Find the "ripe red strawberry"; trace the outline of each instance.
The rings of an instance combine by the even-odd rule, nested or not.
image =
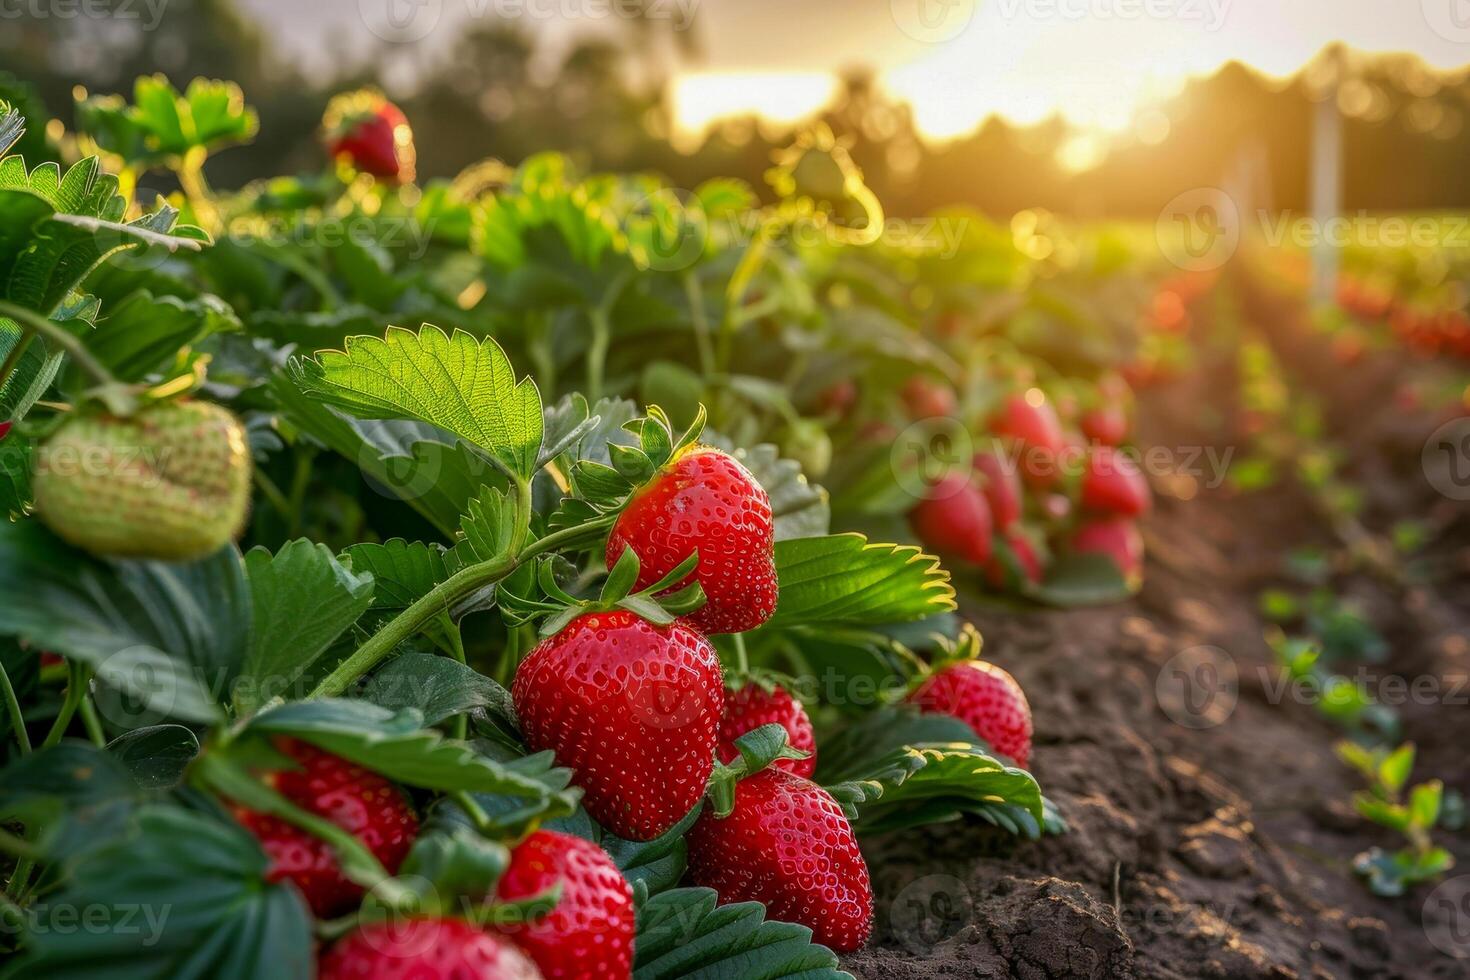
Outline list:
[[[325,119],[327,149],[334,158],[345,159],[358,170],[391,182],[411,182],[415,175],[415,153],[411,129],[403,112],[376,92],[360,91],[339,96],[329,104]]]
[[[1081,430],[1088,439],[1104,445],[1119,446],[1127,436],[1128,426],[1127,414],[1122,408],[1115,405],[1106,405],[1091,409],[1083,414],[1080,421]]]
[[[728,764],[740,756],[734,743],[737,738],[763,725],[774,723],[785,728],[789,747],[810,754],[806,759],[779,759],[771,764],[809,779],[816,768],[816,745],[812,723],[802,703],[779,685],[768,691],[756,683],[751,683],[726,693],[718,750],[720,761]]]
[[[9,433],[12,427],[12,421],[5,421],[0,423],[0,441],[3,441],[4,439]]]
[[[607,853],[587,839],[540,829],[514,848],[509,866],[496,887],[499,899],[509,902],[530,898],[560,884],[562,889],[558,903],[548,915],[530,924],[500,927],[500,931],[509,937],[535,962],[545,980],[611,980],[631,977],[635,920],[632,888]]]
[[[903,386],[901,393],[908,416],[915,420],[937,417],[953,417],[956,413],[958,405],[954,390],[948,385],[921,374],[917,374],[910,377]]]
[[[1039,487],[1050,486],[1059,477],[1057,459],[1066,446],[1061,424],[1054,409],[1039,388],[1008,397],[991,427],[995,433],[1015,439],[1021,450],[1018,459],[1020,471],[1027,483]]]
[[[1030,539],[1018,528],[1011,528],[1000,535],[1016,558],[1026,579],[1034,584],[1041,583],[1043,576],[1043,570],[1040,557]],[[1008,571],[997,552],[986,564],[985,569],[986,580],[995,589],[1005,588],[1008,584]]]
[[[766,904],[768,918],[805,925],[812,930],[814,941],[842,953],[860,948],[872,932],[873,900],[868,869],[849,823],[835,799],[815,783],[782,769],[768,768],[738,782],[733,812],[721,819],[707,806],[687,836],[689,875],[695,884],[716,890],[720,904],[755,901]]]
[[[534,751],[553,750],[558,764],[574,769],[587,811],[602,825],[624,839],[643,841],[657,837],[683,818],[702,796],[712,769],[723,700],[723,679],[718,656],[704,636],[682,623],[660,628],[625,610],[584,614],[538,645],[518,667],[511,692],[527,743]]]
[[[1133,522],[1125,519],[1117,518],[1097,521],[1082,525],[1073,535],[1070,544],[1073,553],[1084,554],[1094,553],[1103,555],[1113,561],[1130,585],[1136,586],[1141,577],[1144,554],[1144,547],[1142,538]]]
[[[858,392],[856,383],[850,379],[844,379],[834,383],[822,391],[818,400],[818,408],[821,413],[839,418],[845,418],[857,402]]]
[[[1032,720],[1029,705],[1020,686],[1008,672],[993,664],[976,659],[949,664],[939,669],[910,694],[908,700],[925,712],[951,715],[965,722],[997,752],[1013,760],[1022,768],[1028,767],[1031,752]]]
[[[1002,530],[1009,528],[1020,518],[1022,511],[1022,489],[1016,467],[998,450],[978,453],[974,456],[973,465],[981,475],[981,485],[996,528]]]
[[[927,498],[921,501],[910,511],[909,519],[911,526],[925,548],[939,555],[956,558],[981,565],[991,556],[993,524],[990,507],[981,491],[970,482],[968,474],[954,473],[935,484]]]
[[[535,965],[510,943],[457,918],[419,918],[406,921],[383,921],[363,925],[341,939],[319,958],[318,980],[541,980]]]
[[[356,836],[390,873],[396,873],[418,832],[418,820],[403,795],[391,782],[340,757],[295,739],[283,738],[275,742],[276,749],[293,758],[300,768],[274,771],[263,775],[263,780],[298,807],[326,819]],[[316,917],[328,918],[344,914],[355,908],[363,896],[363,889],[343,876],[335,853],[325,841],[276,817],[237,807],[235,817],[258,838],[271,863],[267,878],[272,881],[288,880],[297,885]]]
[[[747,469],[730,455],[711,448],[696,446],[680,455],[635,494],[612,528],[606,547],[606,562],[611,568],[626,548],[632,548],[641,563],[635,590],[644,589],[665,577],[697,550],[699,563],[690,578],[701,583],[707,603],[687,618],[704,633],[737,633],[754,629],[774,614],[778,596],[774,554],[774,523],[768,495]]]
[[[1137,517],[1148,511],[1152,503],[1151,493],[1147,480],[1129,456],[1110,447],[1103,446],[1096,449],[1089,457],[1081,486],[1081,500],[1083,507],[1093,512],[1128,517]]]

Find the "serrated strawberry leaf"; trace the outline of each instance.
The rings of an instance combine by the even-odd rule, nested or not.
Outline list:
[[[352,545],[343,550],[343,555],[351,560],[353,570],[373,576],[374,584],[371,609],[377,611],[405,609],[425,595],[461,566],[455,551],[417,541],[409,542],[399,537],[381,543],[364,543]]]
[[[103,561],[68,546],[35,521],[0,525],[0,632],[27,639],[33,646],[57,652],[92,667],[103,684],[141,700],[166,716],[188,721],[209,722],[221,717],[220,703],[244,663],[251,625],[250,597],[238,552],[232,546],[194,563]]]
[[[1050,816],[1034,777],[1005,763],[962,721],[948,715],[921,713],[908,708],[883,708],[824,737],[815,778],[838,800],[860,833],[877,833],[946,820],[968,813],[1027,838],[1066,829],[1053,809]]]
[[[765,918],[765,907],[756,902],[717,905],[717,894],[709,888],[678,888],[649,897],[641,887],[634,890],[638,904],[634,980],[722,980],[729,977],[758,977],[768,980],[795,976],[807,980],[852,980],[851,975],[840,970],[837,956],[825,947],[812,943],[810,928]]]
[[[512,720],[516,718],[510,694],[499,683],[448,657],[417,653],[406,653],[398,656],[372,675],[362,693],[363,699],[393,711],[411,708],[419,711],[427,725],[437,725],[454,716],[477,709],[489,709],[502,718]]]
[[[241,713],[253,710],[273,697],[288,693],[293,685],[346,629],[352,626],[372,604],[374,582],[370,574],[356,573],[348,560],[339,559],[325,546],[300,539],[286,543],[274,556],[263,548],[252,549],[244,558],[252,598],[253,626],[245,665],[235,687],[234,701]]]
[[[419,419],[483,449],[507,475],[529,480],[535,472],[542,444],[543,420],[539,392],[530,377],[517,382],[513,368],[503,349],[491,338],[480,340],[459,329],[450,335],[427,323],[417,332],[391,326],[384,337],[348,337],[344,351],[321,351],[313,358],[294,358],[289,366],[292,379],[308,393],[365,419]]]
[[[909,546],[870,543],[859,533],[779,540],[775,549],[779,588],[778,610],[764,629],[859,627],[914,621],[955,609],[954,589],[937,559]]]
[[[612,858],[629,882],[652,895],[676,886],[684,873],[687,861],[687,844],[685,836],[704,808],[701,801],[673,827],[652,841],[632,842],[603,831],[597,841]]]
[[[395,781],[425,789],[493,793],[539,800],[550,794],[545,783],[475,751],[464,743],[448,740],[433,729],[425,728],[423,716],[413,709],[393,711],[362,700],[325,698],[311,701],[290,703],[261,712],[246,725],[245,734],[257,736],[291,736],[336,754]]]
[[[5,102],[0,101],[0,158],[8,153],[22,137],[25,131],[25,117],[20,111],[15,109]]]
[[[61,889],[46,900],[51,910],[91,910],[87,929],[66,928],[64,921],[39,920],[24,934],[25,953],[15,967],[16,975],[70,978],[117,976],[165,976],[179,980],[308,980],[314,973],[311,920],[298,891],[288,885],[266,883],[268,859],[245,830],[175,807],[153,806],[138,812],[135,833],[114,838],[98,846],[72,868]]]

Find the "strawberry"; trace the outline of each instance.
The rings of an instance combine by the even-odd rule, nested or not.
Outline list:
[[[1034,584],[1039,584],[1044,576],[1040,557],[1030,540],[1018,527],[1003,531],[1000,536],[1015,558],[1026,580]],[[985,565],[985,576],[988,583],[994,588],[1001,589],[1008,585],[1010,576],[1006,566],[997,551]]]
[[[923,712],[951,715],[966,723],[997,752],[1013,760],[1022,768],[1028,767],[1031,752],[1032,720],[1029,705],[1020,686],[1008,672],[993,664],[978,660],[963,660],[944,666],[924,680],[909,696],[908,700]]]
[[[212,554],[240,533],[249,507],[252,463],[244,427],[225,409],[207,402],[181,401],[156,404],[129,418],[84,413],[68,419],[39,450],[33,484],[36,507],[44,521],[67,542],[102,555],[190,561]]]
[[[839,418],[845,418],[856,404],[859,392],[856,383],[851,379],[843,379],[832,384],[822,391],[818,398],[818,409],[822,415]]]
[[[948,385],[921,374],[916,374],[907,379],[900,393],[910,419],[919,420],[934,417],[953,417],[956,413],[958,405],[954,390]]]
[[[653,840],[678,822],[700,799],[713,766],[723,699],[722,671],[716,652],[703,635],[681,623],[661,628],[626,610],[583,614],[537,646],[518,667],[511,693],[527,743],[536,751],[553,750],[558,764],[574,769],[587,811],[600,823],[625,840]]]
[[[981,474],[981,483],[996,529],[1001,530],[1009,528],[1020,518],[1022,511],[1022,489],[1016,468],[999,450],[976,453],[973,459],[974,468]]]
[[[0,422],[0,441],[3,441],[10,431],[12,427],[12,421]]]
[[[274,742],[276,748],[297,762],[299,768],[266,773],[262,780],[299,808],[326,819],[355,835],[390,873],[396,873],[417,834],[418,820],[404,797],[392,783],[340,757],[295,739],[283,738]],[[289,880],[297,886],[317,918],[330,918],[353,910],[362,899],[363,889],[342,875],[335,853],[327,842],[275,816],[236,807],[235,816],[259,841],[272,862],[267,876],[270,881]]]
[[[754,682],[727,692],[720,730],[720,742],[717,750],[721,763],[731,763],[740,755],[734,743],[735,739],[765,724],[780,724],[787,734],[787,743],[791,748],[810,754],[805,759],[778,759],[772,764],[804,777],[811,777],[816,765],[816,745],[812,723],[802,703],[779,685],[767,690]]]
[[[1117,406],[1108,405],[1094,408],[1084,413],[1080,420],[1080,426],[1083,433],[1087,438],[1102,445],[1117,446],[1123,442],[1128,433],[1128,418],[1123,409]]]
[[[869,873],[851,826],[835,798],[813,782],[780,768],[769,767],[740,781],[735,788],[734,810],[722,818],[707,807],[687,835],[689,876],[695,884],[716,890],[720,904],[755,901],[765,904],[768,918],[805,925],[813,931],[813,940],[842,953],[860,948],[872,932],[873,902]]]
[[[1096,513],[1128,517],[1137,517],[1147,512],[1152,504],[1151,492],[1146,478],[1127,454],[1106,446],[1100,446],[1090,454],[1081,484],[1081,502],[1084,508]]]
[[[512,980],[540,980],[541,976],[533,963],[508,942],[457,918],[416,918],[405,921],[385,921],[363,924],[333,945],[318,961],[318,980]]]
[[[992,425],[992,429],[997,435],[1006,436],[1016,441],[1021,451],[1018,457],[1022,476],[1032,486],[1043,487],[1052,485],[1058,477],[1057,459],[1066,446],[1060,422],[1054,409],[1040,389],[1033,388],[1024,393],[1015,394],[1007,398]]]
[[[611,568],[627,547],[632,549],[641,563],[636,588],[643,589],[672,572],[697,549],[699,562],[690,579],[699,581],[708,601],[688,618],[691,623],[705,633],[738,633],[756,628],[774,613],[777,601],[777,581],[774,558],[774,526],[769,496],[747,469],[730,455],[712,448],[695,446],[681,453],[636,492],[612,528],[606,547],[606,562]]]
[[[365,90],[337,96],[329,105],[324,120],[327,150],[334,159],[344,159],[357,170],[391,182],[411,182],[415,176],[415,153],[411,129],[401,109],[375,92]]]
[[[514,848],[509,866],[496,887],[499,899],[509,902],[530,898],[561,884],[562,891],[558,903],[549,914],[528,925],[500,927],[535,963],[545,980],[572,980],[631,977],[635,920],[632,887],[606,852],[589,840],[548,830],[538,830]]]
[[[1094,521],[1081,526],[1073,534],[1070,544],[1072,552],[1080,554],[1094,553],[1103,555],[1113,561],[1130,585],[1135,588],[1141,578],[1144,553],[1144,545],[1140,534],[1132,521],[1119,518]]]
[[[991,555],[992,519],[990,507],[981,491],[970,482],[967,474],[954,473],[941,480],[932,487],[928,496],[910,511],[909,522],[924,547],[938,554],[982,565]]]

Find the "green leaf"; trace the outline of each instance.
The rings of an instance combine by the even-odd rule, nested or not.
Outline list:
[[[775,552],[780,595],[776,612],[765,629],[782,629],[803,626],[827,628],[881,625],[916,620],[955,609],[954,591],[938,560],[909,545],[871,544],[858,533],[777,541]]]
[[[1411,826],[1425,830],[1432,830],[1438,822],[1443,794],[1443,784],[1438,779],[1415,786],[1411,791],[1408,806]]]
[[[289,735],[347,759],[397,782],[432,790],[495,793],[538,799],[548,795],[546,784],[473,751],[466,744],[447,740],[435,730],[424,727],[423,716],[413,709],[391,711],[365,701],[325,698],[312,701],[289,703],[262,713],[253,718],[244,731],[255,736]]]
[[[463,536],[476,559],[482,562],[495,560],[507,556],[521,524],[514,503],[504,491],[488,487],[480,496],[469,502],[462,526]]]
[[[497,743],[477,740],[472,744],[482,755],[520,777],[531,780],[543,788],[542,796],[534,797],[496,792],[475,792],[468,794],[483,815],[484,824],[476,828],[483,834],[504,839],[516,839],[542,826],[591,839],[591,822],[577,805],[581,791],[571,787],[572,770],[555,765],[554,755],[550,750],[525,757],[519,748],[513,749]],[[435,802],[425,823],[427,829],[477,827],[476,823],[452,796]]]
[[[373,674],[362,694],[363,699],[393,711],[409,708],[419,711],[427,725],[437,725],[454,716],[479,708],[490,708],[503,718],[514,719],[515,713],[509,692],[495,681],[452,659],[429,654],[406,653],[400,655]]]
[[[811,941],[811,930],[803,926],[765,919],[765,907],[755,902],[718,905],[715,891],[705,888],[683,888],[666,891],[639,902],[634,971],[634,980],[725,980],[731,977],[773,979],[798,976],[804,980],[852,980],[850,975],[840,970],[837,955]]]
[[[1063,608],[1114,604],[1127,598],[1137,591],[1125,578],[1114,562],[1105,556],[1094,554],[1078,554],[1059,557],[1048,570],[1046,580],[1039,585],[1027,585],[1024,592],[1028,597],[1045,604]]]
[[[181,725],[166,724],[137,729],[126,733],[109,743],[106,750],[125,766],[138,785],[146,789],[164,789],[178,785],[188,765],[199,753],[199,740],[192,730]]]
[[[697,805],[674,826],[654,840],[645,842],[628,841],[606,832],[601,835],[600,844],[613,859],[630,883],[645,890],[649,894],[657,894],[677,885],[685,872],[687,861],[687,844],[685,836],[702,811],[702,805]]]
[[[88,929],[64,928],[63,920],[42,921],[25,936],[26,954],[17,967],[18,975],[60,978],[165,977],[181,980],[308,980],[314,973],[311,919],[298,891],[286,884],[266,884],[268,860],[254,839],[242,829],[178,808],[157,806],[139,812],[136,833],[104,843],[73,868],[60,891],[48,897],[47,909],[89,911]]]
[[[343,555],[351,559],[353,568],[371,576],[375,583],[371,608],[375,610],[394,610],[407,608],[452,574],[450,553],[437,546],[395,538],[381,544],[367,543],[352,545],[343,550]]]
[[[518,381],[505,351],[491,338],[480,341],[459,329],[449,336],[433,325],[424,325],[418,333],[390,326],[385,338],[349,337],[345,351],[322,351],[313,359],[294,358],[290,366],[292,378],[305,391],[363,418],[406,418],[424,421],[462,438],[487,452],[507,474],[529,479],[534,473],[542,441],[543,421],[540,396],[532,379]]]
[[[45,853],[58,859],[73,856],[116,836],[124,829],[130,812],[143,799],[138,785],[120,760],[88,743],[64,741],[21,757],[0,772],[0,815],[8,821],[13,819],[37,831],[36,840]]]
[[[252,597],[253,627],[245,667],[236,686],[235,701],[242,711],[249,711],[276,696],[288,694],[292,686],[346,629],[353,625],[372,604],[374,584],[371,574],[354,574],[349,560],[337,559],[326,546],[300,539],[286,543],[274,556],[263,548],[252,549],[244,558]]]
[[[104,562],[66,545],[34,520],[17,524],[0,524],[0,632],[23,637],[37,647],[52,650],[93,667],[103,684],[140,699],[164,715],[188,721],[211,722],[220,717],[219,703],[243,664],[250,630],[250,599],[238,553],[232,546],[196,563],[170,563],[131,561]]]
[[[211,333],[238,328],[240,323],[230,308],[212,295],[186,301],[174,296],[155,297],[146,290],[139,290],[104,310],[93,331],[84,338],[88,350],[121,381],[137,382],[169,365],[177,358],[180,348],[194,344]],[[71,375],[79,382],[85,377],[74,364]]]
[[[1406,743],[1391,753],[1379,764],[1378,779],[1389,793],[1396,795],[1406,786],[1414,764],[1415,756],[1415,747],[1413,743]]]

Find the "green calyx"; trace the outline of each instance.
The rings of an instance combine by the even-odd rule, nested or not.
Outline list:
[[[764,770],[776,761],[784,759],[797,760],[808,758],[808,754],[790,747],[786,730],[780,724],[770,723],[751,730],[734,741],[740,756],[728,764],[716,761],[705,793],[717,817],[723,819],[733,812],[737,785],[740,780]]]
[[[618,609],[629,611],[657,626],[668,626],[704,605],[706,597],[698,581],[676,588],[692,575],[698,564],[698,552],[692,553],[679,565],[657,581],[637,592],[632,591],[637,581],[641,563],[632,548],[626,548],[611,570],[598,596],[594,599],[578,598],[568,593],[556,579],[554,559],[543,559],[536,564],[535,581],[544,597],[528,599],[503,589],[500,601],[509,621],[517,625],[545,617],[538,632],[544,636],[554,635],[579,616]]]
[[[636,447],[609,443],[610,465],[582,459],[572,467],[571,482],[579,497],[600,511],[607,512],[621,508],[637,489],[651,480],[665,467],[695,445],[705,426],[706,414],[702,405],[690,426],[681,434],[676,434],[666,413],[657,405],[648,407],[647,416],[627,422],[623,428],[639,438]]]

